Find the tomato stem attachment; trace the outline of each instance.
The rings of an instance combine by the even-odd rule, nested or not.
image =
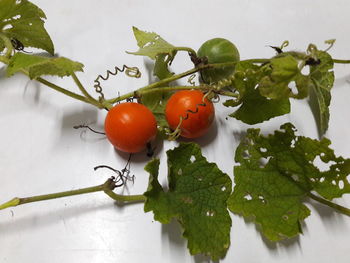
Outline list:
[[[35,196],[20,198],[16,197],[7,202],[0,205],[0,210],[25,204],[29,203],[42,201],[54,199],[71,196],[92,193],[102,191],[113,199],[117,201],[126,202],[143,202],[147,199],[142,195],[130,195],[128,196],[124,195],[120,195],[113,192],[116,186],[115,181],[110,177],[105,183],[96,186],[67,191]]]

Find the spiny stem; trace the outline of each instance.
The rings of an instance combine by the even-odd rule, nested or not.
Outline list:
[[[339,212],[345,215],[350,216],[350,209],[334,203],[332,202],[317,196],[311,193],[308,193],[308,196],[312,199],[330,207],[333,208]]]
[[[142,195],[136,195],[126,196],[117,194],[112,191],[116,186],[114,181],[111,179],[109,179],[103,184],[91,187],[83,188],[75,190],[66,191],[43,195],[21,198],[16,197],[7,202],[0,205],[0,210],[25,204],[35,202],[54,199],[71,196],[84,194],[102,191],[104,192],[114,200],[124,202],[128,202],[145,201],[145,197]]]
[[[337,59],[333,59],[334,64],[335,63],[346,64],[350,64],[350,60],[345,60]]]

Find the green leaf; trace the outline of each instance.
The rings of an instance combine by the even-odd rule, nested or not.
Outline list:
[[[142,31],[135,27],[133,27],[133,31],[139,47],[139,50],[135,52],[127,52],[127,53],[136,55],[147,56],[154,60],[156,59],[157,55],[161,54],[165,54],[171,56],[169,57],[174,57],[176,53],[176,47],[175,47],[167,42],[157,34],[153,32],[148,32]]]
[[[157,55],[155,62],[154,69],[154,75],[158,77],[160,80],[171,77],[174,73],[170,72],[168,66],[171,62],[169,59],[170,58],[169,56],[164,54],[159,54],[161,55]]]
[[[290,112],[290,103],[288,98],[276,99],[269,99],[261,95],[259,91],[256,87],[260,80],[264,75],[264,74],[259,67],[249,62],[241,62],[236,65],[235,78],[233,83],[235,88],[239,91],[240,97],[239,102],[241,105],[235,112],[228,115],[248,124],[254,124],[263,122],[277,116],[286,114]],[[223,105],[234,107],[240,105],[233,100],[227,100]]]
[[[335,156],[333,150],[329,148],[330,141],[324,138],[320,141],[301,136],[295,136],[295,129],[292,124],[288,123],[281,126],[282,131],[277,131],[272,135],[265,137],[259,134],[259,129],[249,129],[246,138],[241,142],[236,151],[235,160],[239,165],[234,168],[235,182],[235,188],[228,202],[228,206],[231,211],[247,217],[254,217],[257,224],[261,225],[262,233],[270,240],[277,241],[287,237],[292,237],[301,232],[301,221],[309,215],[310,211],[303,203],[304,199],[311,191],[315,191],[324,198],[330,200],[337,197],[341,197],[344,193],[350,193],[350,185],[347,180],[350,170],[350,160]]]
[[[43,11],[35,5],[26,0],[0,0],[0,32],[10,39],[17,39],[26,47],[33,47],[45,50],[46,51],[53,55],[54,53],[54,47],[50,37],[44,27],[44,20],[46,17]],[[0,38],[0,51],[4,50],[4,43]]]
[[[164,223],[169,223],[173,217],[178,220],[184,229],[183,236],[188,239],[188,247],[191,254],[196,254],[200,253],[208,255],[214,260],[224,257],[230,244],[230,236],[231,220],[227,208],[226,202],[231,192],[231,181],[229,176],[220,171],[215,163],[209,163],[202,155],[199,146],[193,143],[181,143],[180,146],[167,152],[168,158],[168,172],[169,190],[165,191],[159,183],[158,178],[158,174],[159,160],[154,160],[147,164],[146,169],[150,174],[149,188],[145,194],[147,199],[145,205],[145,212],[153,211],[155,220]]]
[[[234,113],[229,115],[230,116],[242,121],[243,122],[249,124],[255,124],[263,122],[275,117],[280,116],[286,114],[290,112],[290,102],[288,98],[282,99],[268,99],[260,95],[260,92],[256,89],[252,89],[246,93],[242,100],[242,105]]]
[[[169,126],[166,120],[165,115],[165,109],[167,101],[170,97],[172,93],[171,92],[163,91],[164,92],[160,91],[155,93],[155,92],[147,94],[147,93],[142,96],[141,99],[142,104],[143,104],[151,110],[157,120],[158,130],[164,137],[165,138],[167,137],[165,133],[169,128]]]
[[[172,76],[173,74],[168,68],[171,63],[176,55],[178,48],[172,45],[167,42],[157,34],[153,32],[148,32],[140,30],[133,26],[133,30],[139,49],[137,52],[127,52],[127,53],[136,55],[147,56],[153,60],[155,60],[155,64],[153,74],[159,78],[159,79],[163,79]]]
[[[10,62],[7,68],[7,75],[10,76],[19,71],[24,70],[29,72],[29,77],[32,79],[39,77],[43,75],[53,75],[62,77],[65,76],[69,76],[73,73],[77,71],[83,71],[83,64],[68,59],[63,57],[45,57],[41,56],[31,55],[20,53],[16,53],[10,60]]]
[[[319,65],[310,66],[310,75],[313,84],[311,89],[310,96],[310,105],[314,115],[317,123],[320,136],[321,136],[327,131],[330,116],[329,112],[329,108],[331,100],[331,94],[330,92],[333,86],[334,80],[334,75],[333,68],[334,64],[331,56],[327,52],[321,51],[317,51],[316,54],[317,58],[321,61]]]
[[[262,96],[272,99],[285,99],[289,97],[300,99],[304,98],[308,95],[309,85],[309,78],[301,74],[298,65],[298,60],[291,55],[287,55],[285,56],[272,58],[269,64],[264,66],[266,70],[271,71],[267,76],[262,78],[259,82],[259,90]],[[298,92],[294,94],[289,86],[293,84],[297,87]]]

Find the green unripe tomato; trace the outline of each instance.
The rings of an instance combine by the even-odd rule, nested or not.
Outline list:
[[[214,63],[238,62],[240,58],[238,50],[234,44],[228,40],[221,38],[214,38],[203,43],[196,54],[200,58],[206,58],[209,64]],[[207,84],[215,83],[224,78],[226,78],[231,75],[234,71],[234,66],[228,66],[228,67],[217,69],[208,69],[201,71],[201,81]]]

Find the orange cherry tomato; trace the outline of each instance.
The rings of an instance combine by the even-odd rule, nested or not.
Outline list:
[[[146,148],[147,143],[148,143],[155,138],[157,131],[157,122],[152,112],[145,106],[139,103],[127,102],[126,103],[122,103],[115,106],[109,111],[106,117],[104,126],[106,135],[108,139],[115,148],[121,151],[131,153],[139,152]]]
[[[214,119],[215,114],[215,110],[212,102],[205,98],[203,102],[204,94],[198,90],[185,90],[174,93],[170,98],[167,103],[165,111],[167,121],[171,129],[176,129],[180,121],[180,117],[182,116],[183,120],[180,126],[181,132],[181,136],[188,138],[196,138],[201,136],[206,133],[212,123]]]

